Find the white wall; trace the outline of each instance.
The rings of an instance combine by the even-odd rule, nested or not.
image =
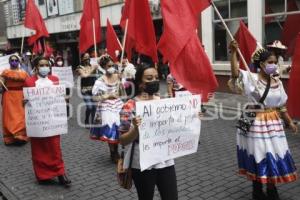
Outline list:
[[[53,18],[46,19],[45,21],[47,29],[50,34],[64,32],[75,31],[80,29],[80,22],[81,14],[83,13],[73,13],[75,14],[66,15]],[[101,17],[101,26],[106,26],[106,20],[108,17],[113,25],[119,24],[121,16],[121,12],[122,4],[118,4],[116,5],[111,6],[107,7],[104,7],[100,9]],[[34,34],[34,31],[33,31],[29,29],[25,29],[23,25],[19,25],[15,26],[7,27],[7,38],[10,39],[17,38],[21,38],[25,33],[25,36],[29,36]]]

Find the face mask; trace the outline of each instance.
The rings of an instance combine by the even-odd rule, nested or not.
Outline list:
[[[268,75],[270,75],[276,73],[276,71],[278,67],[276,64],[267,64],[265,68],[264,67],[264,72]]]
[[[48,67],[40,67],[39,70],[39,75],[43,76],[41,77],[46,77],[50,72],[50,68]]]
[[[111,67],[106,70],[107,72],[107,74],[114,74],[116,71],[117,70],[113,67]]]
[[[159,90],[159,81],[153,81],[149,82],[146,82],[145,85],[144,92],[149,93],[147,94],[152,95],[158,92]]]
[[[86,65],[89,65],[90,63],[90,59],[86,59],[84,61],[83,59],[83,63]]]
[[[62,66],[63,65],[63,61],[58,61],[57,64],[58,66]]]
[[[19,61],[10,61],[10,64],[12,68],[18,68],[19,64]]]

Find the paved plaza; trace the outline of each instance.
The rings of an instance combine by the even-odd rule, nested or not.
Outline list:
[[[129,191],[120,188],[116,179],[116,166],[111,163],[107,144],[100,142],[89,140],[89,131],[78,126],[78,121],[82,120],[82,115],[80,119],[75,115],[69,120],[69,134],[62,136],[62,149],[68,175],[72,181],[72,188],[66,189],[57,184],[51,185],[39,185],[36,180],[32,169],[30,143],[20,147],[4,145],[1,137],[0,148],[0,190],[8,200],[103,200],[111,200],[115,199],[126,200],[134,200],[138,198],[134,187]],[[222,119],[219,112],[219,117],[213,120],[202,120],[200,145],[197,153],[177,159],[175,167],[176,167],[179,195],[179,200],[251,200],[251,194],[252,188],[251,183],[244,178],[237,175],[236,148],[235,135],[235,121],[234,116],[231,120]],[[279,185],[279,189],[282,200],[300,200],[300,180],[294,183],[283,185]],[[291,150],[298,169],[300,169],[300,136],[287,132],[288,139]],[[230,94],[218,93],[214,102],[218,104],[224,101],[227,107],[234,107],[234,101],[245,101],[245,99]],[[79,106],[82,101],[77,97],[73,97],[71,102],[74,108]],[[208,106],[208,113],[212,113],[215,110],[213,106]],[[231,113],[224,116],[232,116],[233,111],[229,109]],[[155,199],[159,199],[157,193]],[[74,113],[78,112],[75,108]]]

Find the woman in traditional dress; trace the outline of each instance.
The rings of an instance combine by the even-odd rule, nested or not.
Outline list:
[[[60,144],[60,135],[55,135],[57,136],[39,138],[37,137],[31,137],[31,146],[32,158],[33,166],[36,177],[40,184],[46,183],[52,180],[53,178],[58,177],[59,183],[67,187],[70,187],[71,181],[67,177],[65,173],[65,167],[64,162],[62,158],[62,154]],[[31,77],[26,79],[25,86],[28,87],[45,87],[53,85],[58,85],[59,81],[57,77],[50,75],[50,64],[47,58],[40,57],[35,60],[35,75]]]
[[[118,73],[110,56],[107,55],[100,58],[100,66],[106,70],[106,74],[102,76],[96,81],[92,91],[93,95],[93,100],[99,103],[98,104],[94,121],[94,126],[91,130],[91,139],[104,141],[108,142],[110,150],[111,156],[111,160],[116,163],[119,157],[118,150],[119,136],[118,131],[118,127],[120,123],[119,113],[123,105],[121,97],[125,95],[125,92]]]
[[[28,139],[26,135],[25,122],[25,113],[23,105],[23,90],[25,79],[29,76],[26,72],[20,69],[20,61],[19,56],[13,55],[9,57],[10,68],[3,71],[0,77],[2,81],[6,86],[8,90],[2,87],[3,92],[2,101],[3,111],[2,109],[3,131],[3,135],[5,145],[16,144],[22,144],[27,143]]]
[[[256,111],[256,115],[251,123],[249,123],[250,127],[249,131],[243,131],[238,128],[237,135],[237,149],[239,173],[246,176],[248,179],[253,181],[253,199],[258,200],[263,200],[267,199],[280,200],[275,184],[292,182],[297,179],[296,167],[290,152],[287,141],[281,118],[281,116],[295,133],[298,129],[289,116],[285,107],[287,96],[284,90],[282,82],[272,76],[277,71],[277,59],[272,53],[264,49],[257,50],[253,57],[253,64],[260,72],[256,74],[239,69],[237,59],[237,44],[234,40],[231,44],[231,64],[232,78],[229,83],[230,88],[234,91],[244,93],[250,100],[256,104],[261,101],[262,108]],[[263,191],[263,184],[267,184],[267,196]],[[265,93],[267,94],[265,100],[261,100]]]

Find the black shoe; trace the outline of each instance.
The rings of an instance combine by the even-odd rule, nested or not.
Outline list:
[[[268,200],[280,200],[280,198],[277,190],[275,186],[273,189],[267,189],[267,192]]]
[[[266,194],[262,191],[254,191],[252,194],[252,199],[255,200],[269,200]]]
[[[65,186],[66,187],[70,187],[71,185],[71,179],[70,181],[66,175],[60,175],[62,176],[58,176],[58,179],[60,184]]]
[[[266,195],[263,191],[263,187],[262,183],[255,181],[253,181],[253,191],[252,196],[253,200],[268,200],[267,196]]]
[[[51,179],[48,179],[44,180],[38,180],[38,184],[43,185],[54,185],[55,183],[55,181]]]

